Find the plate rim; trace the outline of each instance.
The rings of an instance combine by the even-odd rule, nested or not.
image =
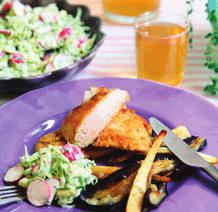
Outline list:
[[[17,103],[21,101],[27,97],[27,96],[31,96],[38,92],[41,93],[45,91],[43,90],[48,90],[57,88],[58,90],[58,86],[68,84],[75,83],[77,82],[82,83],[86,81],[93,81],[91,82],[98,81],[106,80],[117,81],[124,81],[122,80],[131,81],[138,81],[143,83],[147,83],[151,85],[158,86],[175,90],[181,91],[184,93],[189,95],[190,94],[196,96],[198,99],[199,95],[197,95],[192,92],[179,88],[177,88],[152,81],[146,80],[141,80],[135,79],[125,78],[107,77],[109,78],[103,78],[85,79],[81,79],[69,81],[62,82],[52,85],[42,88],[34,90],[24,94],[17,98],[7,103],[1,107],[0,108],[0,114],[2,110],[3,107],[6,111],[7,109],[7,107],[11,106],[11,104]],[[216,110],[218,114],[218,107],[217,107],[212,103],[204,98],[201,98],[201,101],[202,99],[204,103],[215,109],[217,109]],[[156,209],[158,210],[153,210],[156,211],[163,211],[160,209]],[[22,211],[22,209],[20,210],[17,211]],[[41,211],[44,211],[44,207],[43,210]],[[74,88],[75,87],[71,88],[74,89]]]
[[[189,94],[201,99],[202,100],[207,104],[215,108],[216,109],[218,109],[218,105],[217,107],[216,104],[210,101],[204,97],[199,94],[192,92],[194,91],[187,90],[183,88],[178,87],[174,87],[169,85],[154,81],[145,79],[123,78],[125,77],[105,77],[109,80],[131,80],[136,81],[134,80],[145,82],[164,87],[174,90],[182,91],[184,93]],[[78,79],[74,79],[66,81],[63,81],[50,85],[40,88],[35,89],[22,94],[16,98],[6,103],[0,107],[0,111],[1,109],[1,108],[16,100],[24,98],[26,95],[30,95],[32,93],[36,91],[39,92],[44,89],[49,89],[53,87],[59,86],[62,84],[67,84],[73,82],[82,81],[99,80],[103,80],[106,78],[104,77],[98,77],[96,78],[90,78]]]

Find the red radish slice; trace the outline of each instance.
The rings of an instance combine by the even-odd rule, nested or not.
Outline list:
[[[42,47],[47,49],[51,49],[56,47],[58,43],[58,39],[56,37],[52,36],[46,36],[46,37],[39,39],[39,43]]]
[[[55,69],[58,69],[66,67],[73,64],[74,63],[74,59],[73,56],[66,54],[60,54],[56,56],[53,61],[53,65]]]
[[[12,59],[11,57],[10,61],[15,64],[19,64],[24,63],[25,59],[23,55],[22,54],[18,52],[14,52],[13,54],[12,52]]]
[[[60,184],[60,181],[58,179],[54,178],[50,178],[45,181],[49,184],[51,190],[51,194],[50,198],[47,202],[46,204],[49,205],[51,205],[52,202],[56,192],[57,188],[59,188]]]
[[[39,20],[35,22],[32,24],[33,29],[35,29],[41,25],[43,24],[43,22]]]
[[[53,63],[48,63],[45,68],[45,72],[47,72],[53,69],[54,69]]]
[[[59,43],[60,39],[60,37],[55,37],[57,44]]]
[[[43,49],[44,47],[45,49],[46,39],[40,39],[39,43],[41,47],[42,45]]]
[[[39,20],[35,22],[32,26],[35,32],[39,34],[51,33],[52,31],[52,27],[50,25],[46,25],[46,27],[41,20]]]
[[[73,30],[69,27],[65,27],[67,28],[63,28],[61,32],[59,33],[59,37],[65,40],[69,37],[72,36],[73,32]]]
[[[6,34],[10,35],[8,34],[11,34],[11,31],[9,30],[0,30],[0,33]]]
[[[67,145],[62,146],[61,151],[63,155],[69,159],[69,161],[76,161],[76,160],[84,157],[84,155],[82,151],[78,146],[70,144],[65,144]]]
[[[45,180],[41,179],[37,179],[33,181],[29,184],[29,185],[27,189],[27,198],[32,205],[37,206],[43,206],[51,196],[51,190],[49,185]]]
[[[81,45],[82,44],[90,39],[86,36],[85,35],[82,39],[78,38],[77,41],[78,39],[78,43],[77,47],[80,47]]]
[[[34,29],[35,32],[39,34],[51,33],[52,31],[52,29],[50,25],[45,26],[47,27],[42,26]]]
[[[31,171],[31,172],[34,176],[37,172],[39,168],[39,164],[35,164],[37,165],[34,165]]]
[[[7,11],[10,10],[10,9],[13,4],[13,2],[11,1],[7,2],[6,2],[2,8],[3,11]]]
[[[55,22],[57,19],[56,15],[52,12],[50,11],[44,11],[46,12],[42,12],[40,15],[40,19],[45,23],[51,24]]]
[[[25,170],[23,166],[19,164],[17,165],[16,165],[10,168],[6,173],[4,177],[4,181],[8,183],[12,183],[16,182],[21,179],[23,175],[23,171]]]
[[[25,14],[31,11],[32,9],[30,5],[25,5],[24,8],[24,12]]]
[[[14,3],[13,1],[12,9],[13,7],[13,11],[16,16],[20,16],[19,17],[24,15],[25,14],[24,11],[24,5],[22,3],[15,1]]]
[[[12,1],[7,1],[9,2],[6,2],[2,8],[2,11],[0,13],[1,13],[0,15],[4,20],[10,11],[12,7],[13,3]]]

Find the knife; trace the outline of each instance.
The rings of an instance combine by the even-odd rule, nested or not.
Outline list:
[[[167,131],[167,133],[163,141],[170,150],[184,163],[190,166],[196,167],[200,168],[216,181],[218,181],[218,169],[217,169],[203,158],[194,150],[180,138],[167,127],[157,119],[152,117],[153,118],[149,118],[149,121],[152,127],[156,134],[158,134],[163,130]]]

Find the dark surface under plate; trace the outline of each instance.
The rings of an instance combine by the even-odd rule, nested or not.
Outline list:
[[[26,4],[30,4],[31,7],[45,6],[50,3],[56,3],[60,11],[61,10],[66,10],[70,14],[74,16],[77,14],[77,9],[79,6],[82,10],[82,15],[81,19],[85,24],[85,26],[89,26],[91,27],[90,31],[90,35],[96,34],[97,38],[95,43],[89,55],[88,55],[80,61],[77,62],[67,67],[57,70],[32,77],[22,78],[0,78],[0,94],[20,93],[24,93],[37,88],[41,88],[59,82],[63,80],[71,79],[84,69],[93,59],[96,55],[97,51],[104,41],[105,35],[104,33],[100,31],[101,29],[102,20],[98,17],[90,15],[90,12],[88,7],[84,5],[71,5],[65,0],[45,1],[21,0],[21,3]]]
[[[148,120],[151,117],[156,117],[170,128],[174,128],[180,125],[185,125],[190,131],[191,135],[195,135],[207,139],[208,143],[206,149],[202,152],[218,157],[218,108],[211,103],[199,96],[187,91],[153,82],[144,80],[127,79],[119,78],[100,78],[98,79],[91,79],[63,82],[50,86],[29,92],[14,100],[6,104],[0,108],[0,135],[1,139],[0,160],[0,175],[2,179],[7,169],[19,162],[19,157],[24,156],[24,145],[26,145],[30,153],[33,153],[35,144],[40,137],[48,133],[53,132],[61,126],[63,120],[70,111],[75,107],[81,104],[84,93],[91,86],[105,86],[107,89],[116,87],[128,91],[130,95],[130,101],[126,104],[128,108],[134,109],[137,114]],[[207,212],[218,211],[218,203],[217,199],[218,193],[218,184],[208,176],[198,169],[187,167],[182,174],[173,179],[168,185],[169,194],[160,206],[152,211],[159,212]],[[42,212],[55,211],[68,211],[64,209],[54,206],[37,208],[32,206],[26,200],[25,202],[0,208],[0,211],[8,212],[11,211],[21,212],[26,211]],[[89,210],[75,208],[69,210],[75,212],[87,211]],[[0,186],[3,186],[2,180]]]

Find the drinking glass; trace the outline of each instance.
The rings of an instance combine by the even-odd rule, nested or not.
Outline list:
[[[130,23],[132,26],[135,17],[145,12],[149,11],[153,11],[157,9],[158,9],[161,0],[102,0],[102,4],[104,12],[106,19],[112,22],[119,24],[129,25]]]
[[[135,30],[136,50],[136,56],[137,74],[138,78],[151,80],[156,81],[170,85],[175,86],[179,85],[183,80],[188,44],[190,28],[190,23],[189,19],[181,14],[170,11],[150,11],[142,14],[135,18],[134,25]]]

